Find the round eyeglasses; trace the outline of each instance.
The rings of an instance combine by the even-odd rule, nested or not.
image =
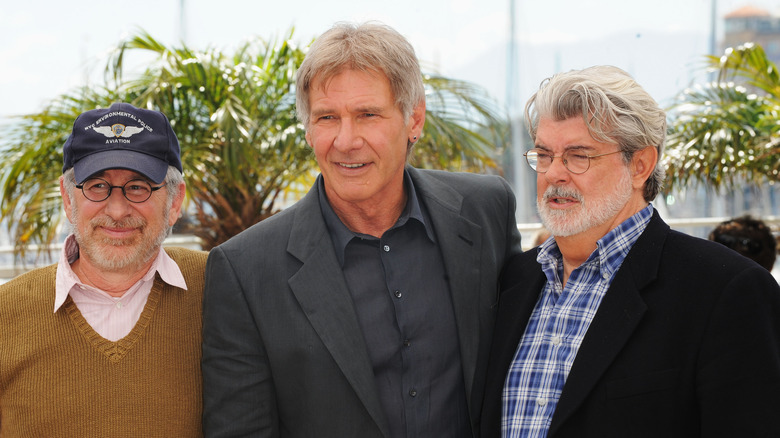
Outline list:
[[[128,201],[135,203],[142,203],[149,199],[154,191],[161,189],[164,185],[154,187],[147,181],[140,179],[131,180],[120,186],[114,186],[102,178],[92,178],[74,187],[81,189],[85,197],[89,200],[95,202],[101,202],[109,198],[113,189],[121,189],[124,196]]]
[[[538,173],[546,173],[551,166],[554,158],[561,158],[564,165],[569,171],[575,174],[581,174],[586,172],[589,168],[591,159],[623,152],[620,150],[603,154],[593,155],[589,155],[579,150],[575,149],[566,150],[563,154],[556,156],[547,151],[539,149],[532,149],[523,154],[531,168]]]

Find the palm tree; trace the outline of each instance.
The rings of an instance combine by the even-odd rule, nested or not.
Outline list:
[[[295,118],[294,74],[306,53],[292,41],[292,29],[285,39],[269,41],[258,38],[243,43],[232,54],[215,49],[195,50],[185,46],[167,47],[142,31],[121,42],[107,61],[105,86],[80,89],[52,100],[44,112],[19,117],[18,122],[1,128],[0,160],[7,164],[0,180],[0,215],[8,224],[17,252],[23,255],[27,245],[32,243],[49,244],[56,240],[58,227],[63,220],[57,182],[61,172],[62,148],[76,116],[86,110],[107,106],[116,101],[130,102],[137,106],[159,109],[168,116],[180,141],[191,215],[188,230],[202,240],[204,249],[209,249],[279,210],[285,201],[294,201],[312,183],[317,171],[316,160],[305,142],[303,126]],[[420,167],[487,172],[500,171],[495,161],[506,138],[506,118],[484,91],[466,82],[429,75],[424,77],[428,105],[425,130],[414,151],[415,163]],[[147,63],[142,72],[131,78],[125,78],[131,56],[139,56]]]
[[[688,89],[681,93],[669,113],[671,121],[666,146],[665,164],[667,169],[666,192],[694,183],[703,183],[715,189],[733,189],[745,183],[774,182],[780,180],[780,135],[780,78],[775,64],[768,59],[763,49],[758,45],[748,43],[736,48],[727,49],[723,57],[707,56],[708,67],[718,71],[718,81]]]

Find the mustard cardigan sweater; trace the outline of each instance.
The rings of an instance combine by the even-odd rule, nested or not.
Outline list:
[[[201,304],[207,253],[179,248],[165,248],[184,274],[188,290],[171,287],[157,278],[138,322],[129,334],[116,342],[108,341],[96,333],[86,321],[70,297],[57,312],[53,313],[56,265],[36,269],[0,286],[0,437],[201,437],[202,387],[200,366],[201,352]]]

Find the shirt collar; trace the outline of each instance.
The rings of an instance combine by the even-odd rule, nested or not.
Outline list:
[[[607,275],[611,278],[619,268],[633,245],[645,229],[651,218],[653,213],[653,208],[650,203],[648,206],[631,216],[597,242],[598,247],[597,251],[599,256],[602,273]]]
[[[597,247],[584,263],[590,263],[596,260],[603,276],[610,278],[616,273],[633,245],[645,229],[651,218],[654,210],[652,203],[627,219],[598,240]],[[549,239],[538,248],[537,261],[544,266],[553,266],[557,268],[562,268],[563,264],[558,262],[562,260],[562,255],[554,239]]]
[[[343,223],[332,208],[328,200],[325,191],[323,175],[319,175],[317,180],[320,209],[334,245],[339,263],[343,267],[345,254],[346,245],[355,237],[366,239],[375,237],[354,232],[348,229]],[[407,202],[401,215],[391,229],[402,227],[411,219],[419,221],[423,226],[429,239],[433,242],[435,242],[434,234],[429,222],[423,212],[423,209],[418,197],[412,180],[408,172],[404,169],[404,188],[408,195]]]
[[[71,234],[66,238],[58,264],[55,281],[55,293],[54,312],[56,312],[64,303],[71,290],[75,287],[85,287],[73,270],[71,265],[79,256],[79,248],[74,235]],[[186,283],[180,269],[174,260],[160,247],[158,254],[149,270],[139,282],[144,282],[153,281],[156,273],[159,273],[162,281],[172,286],[187,290]]]

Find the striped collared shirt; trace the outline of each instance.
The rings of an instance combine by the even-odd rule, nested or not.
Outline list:
[[[540,247],[537,257],[547,280],[533,311],[508,372],[502,396],[502,437],[509,438],[546,437],[552,418],[567,377],[588,328],[611,282],[631,248],[646,227],[652,215],[653,207],[649,205],[612,230],[597,242],[597,248],[584,263],[573,271],[563,288],[561,279],[563,274],[563,258],[554,239],[549,239]]]

